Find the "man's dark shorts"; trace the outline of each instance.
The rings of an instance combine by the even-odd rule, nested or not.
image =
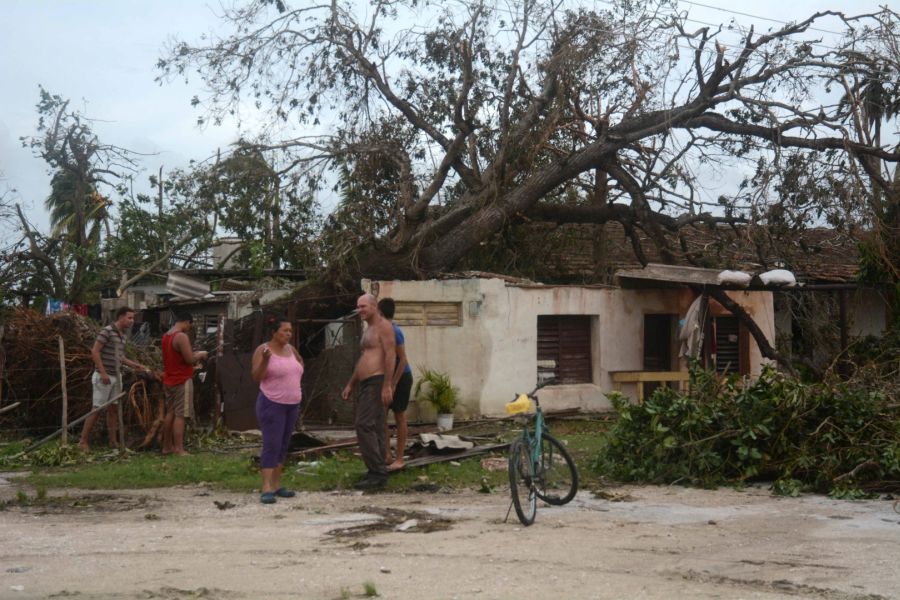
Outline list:
[[[404,372],[399,381],[394,391],[393,402],[388,408],[395,413],[399,413],[404,412],[408,408],[413,380],[411,372]]]

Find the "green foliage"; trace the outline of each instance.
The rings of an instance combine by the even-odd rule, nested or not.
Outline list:
[[[860,383],[806,384],[788,378],[772,369],[766,369],[756,381],[745,381],[733,377],[720,381],[714,373],[692,370],[690,391],[683,394],[667,388],[658,389],[643,405],[631,405],[619,394],[610,397],[620,417],[605,439],[593,466],[602,473],[621,480],[652,482],[680,482],[706,486],[762,479],[776,480],[775,492],[793,495],[805,487],[825,493],[839,486],[876,487],[880,481],[900,478],[900,421],[883,394]],[[866,469],[853,469],[866,463]]]
[[[451,414],[459,401],[459,387],[453,386],[449,374],[419,366],[420,374],[414,390],[414,395],[417,401],[423,401],[429,403],[440,414]]]
[[[828,496],[835,499],[848,500],[852,500],[873,499],[877,497],[877,494],[870,493],[856,487],[838,486],[829,491]]]
[[[802,482],[796,479],[782,478],[774,482],[772,488],[773,493],[777,495],[795,497],[799,496],[803,489],[803,485]]]
[[[376,588],[375,584],[370,582],[363,582],[364,593],[365,597],[376,597],[379,595]]]
[[[180,171],[173,171],[163,184],[166,195],[161,205],[159,199],[142,194],[131,197],[126,196],[118,203],[114,234],[108,244],[106,260],[117,273],[126,268],[132,270],[152,263],[164,256],[173,246],[178,245],[177,252],[170,260],[160,265],[160,269],[197,266],[192,259],[208,250],[213,242],[213,232],[207,221],[207,213],[211,210],[196,199],[188,179],[190,175]],[[151,183],[155,185],[159,183],[156,177],[151,177]]]
[[[82,463],[85,459],[84,453],[74,444],[63,446],[57,442],[53,442],[40,447],[27,455],[18,459],[26,462],[29,466],[42,467],[70,466]]]
[[[192,173],[196,196],[215,213],[218,226],[244,241],[246,245],[236,254],[237,262],[246,265],[258,273],[265,268],[307,268],[313,265],[315,252],[311,240],[316,236],[318,225],[315,202],[311,192],[297,185],[295,180],[281,178],[268,157],[259,150],[242,144],[229,156],[207,169],[197,169]]]

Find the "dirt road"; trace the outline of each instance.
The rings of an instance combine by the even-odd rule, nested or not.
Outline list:
[[[696,599],[719,598],[858,600],[900,598],[900,518],[888,501],[836,502],[823,497],[775,498],[762,488],[708,491],[682,488],[628,486],[611,489],[612,501],[582,491],[570,505],[561,508],[540,506],[535,525],[524,529],[512,516],[504,523],[509,502],[505,489],[488,495],[475,492],[406,494],[306,493],[268,507],[258,503],[255,496],[210,491],[200,487],[101,493],[72,491],[64,498],[33,506],[10,506],[0,514],[0,598],[155,599],[219,598],[226,599],[334,599],[363,597],[366,582],[385,599]],[[0,487],[0,498],[15,497],[15,484]]]

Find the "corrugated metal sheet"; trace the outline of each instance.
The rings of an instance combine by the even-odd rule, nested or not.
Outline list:
[[[251,374],[251,365],[252,353],[234,353],[228,352],[217,359],[217,372],[219,388],[221,390],[224,407],[224,418],[226,426],[231,430],[242,431],[259,428],[255,410],[256,401],[259,391],[259,384],[253,381]]]
[[[167,279],[166,286],[167,290],[178,297],[187,298],[202,298],[210,293],[210,287],[207,282],[178,273],[170,272]]]

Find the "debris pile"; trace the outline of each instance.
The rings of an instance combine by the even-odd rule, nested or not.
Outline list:
[[[91,377],[94,368],[90,352],[100,328],[94,321],[76,313],[64,312],[46,316],[25,308],[18,308],[10,313],[2,328],[0,343],[0,429],[14,436],[43,435],[59,428],[62,420],[62,373],[60,365],[60,337],[63,343],[68,404],[67,415],[70,423],[92,409],[92,394]],[[156,371],[161,363],[158,353],[151,348],[142,349],[129,344],[126,349],[126,355]],[[138,381],[142,387],[131,394],[136,406],[140,405],[141,412],[148,412],[145,407],[156,404],[153,398],[159,387],[151,381]],[[148,416],[129,411],[128,402],[124,411],[127,430],[134,436],[139,421],[148,421]],[[123,374],[126,391],[135,383],[135,377],[127,371]]]

